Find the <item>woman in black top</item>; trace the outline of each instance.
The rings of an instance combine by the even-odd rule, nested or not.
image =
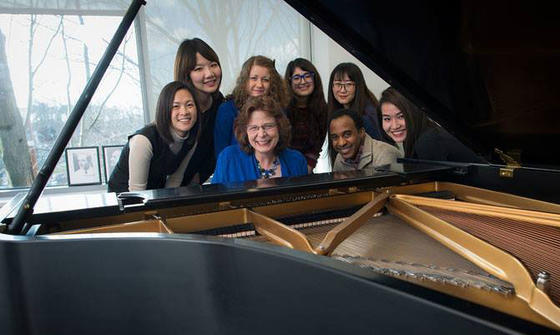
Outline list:
[[[440,161],[471,162],[483,163],[485,161],[456,139],[444,129],[432,120],[395,89],[391,87],[383,92],[380,100],[381,112],[379,116],[379,122],[382,126],[383,130],[383,140],[398,147],[403,153],[405,158],[415,158],[419,159]]]
[[[175,81],[168,84],[163,88],[157,101],[155,122],[144,127],[130,136],[112,173],[108,182],[108,188],[110,192],[120,192],[162,188],[169,187],[177,187],[185,183],[185,178],[196,173],[187,173],[199,133],[199,115],[193,89],[183,82]]]
[[[376,140],[382,140],[382,131],[378,119],[378,108],[379,104],[377,98],[368,88],[361,70],[355,63],[340,63],[332,70],[329,81],[328,98],[328,111],[329,115],[341,109],[348,109],[353,111],[359,115],[363,121],[365,132],[372,138]],[[329,153],[331,166],[333,166],[336,153],[333,148],[329,146]]]
[[[218,108],[223,101],[223,96],[219,90],[222,78],[222,72],[220,62],[216,53],[209,45],[199,38],[185,39],[178,48],[175,60],[174,71],[174,80],[192,84],[200,110],[200,118],[201,131],[195,152],[187,170],[183,185],[190,183],[203,183],[208,179],[214,170],[215,166],[214,143],[214,126]]]
[[[306,157],[309,174],[315,168],[326,134],[327,106],[323,92],[323,88],[321,78],[315,66],[308,60],[300,58],[291,61],[287,66],[285,74],[286,85],[290,96],[290,100],[287,110],[287,115],[292,127],[292,138],[290,147],[301,152]]]
[[[367,86],[362,72],[356,64],[352,63],[339,63],[333,70],[330,75],[328,95],[328,110],[330,114],[341,109],[347,109],[352,110],[358,114],[363,119],[365,131],[374,139],[380,140],[382,136],[382,131],[378,122],[378,108],[379,104],[377,99]]]

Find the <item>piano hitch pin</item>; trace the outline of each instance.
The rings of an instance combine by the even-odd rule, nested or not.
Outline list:
[[[550,294],[550,285],[551,287],[550,274],[547,272],[543,271],[538,273],[537,277],[536,286],[546,294]]]

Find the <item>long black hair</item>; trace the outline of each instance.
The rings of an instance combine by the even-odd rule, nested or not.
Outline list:
[[[391,103],[401,111],[405,119],[407,135],[403,144],[405,153],[405,157],[409,158],[414,156],[414,146],[421,134],[427,130],[438,126],[433,121],[428,118],[426,114],[419,109],[411,102],[394,88],[390,87],[382,92],[380,100],[380,108],[385,103]],[[383,140],[388,143],[396,145],[395,141],[383,130],[382,132]],[[381,109],[378,114],[378,120],[380,125],[383,126],[382,114]]]
[[[173,138],[170,132],[171,122],[171,113],[173,105],[173,102],[176,92],[183,89],[188,91],[192,96],[196,107],[197,119],[191,130],[196,133],[190,135],[198,138],[199,134],[200,112],[198,107],[198,103],[196,99],[195,90],[192,85],[179,81],[173,81],[164,86],[164,87],[160,93],[156,106],[155,124],[157,130],[160,135],[168,144],[173,142]]]
[[[219,58],[215,51],[204,41],[198,38],[191,39],[186,39],[182,41],[177,51],[174,64],[174,81],[180,81],[192,84],[190,76],[191,71],[193,71],[197,64],[196,55],[198,53],[203,57],[212,62],[216,62],[221,69]],[[221,78],[216,91],[216,92],[211,95],[220,95],[219,90],[221,83]]]
[[[322,81],[319,73],[314,65],[309,60],[302,58],[296,58],[288,63],[284,77],[287,89],[290,97],[290,101],[287,108],[287,115],[292,125],[295,124],[297,105],[297,97],[293,91],[291,84],[291,79],[296,67],[298,67],[305,71],[314,73],[313,82],[314,80],[314,89],[313,91],[307,100],[306,106],[310,114],[303,117],[309,117],[309,121],[311,125],[309,128],[313,132],[310,136],[313,143],[322,142],[326,133],[327,123],[327,116],[328,110],[323,91]]]
[[[351,103],[350,109],[355,111],[359,116],[363,116],[365,112],[365,108],[369,103],[377,110],[379,105],[378,101],[374,94],[368,89],[362,72],[356,64],[352,63],[340,63],[335,67],[331,73],[329,81],[328,98],[328,107],[329,113],[331,113],[345,107],[337,101],[333,92],[333,84],[335,80],[341,80],[345,73],[355,84],[355,96]]]

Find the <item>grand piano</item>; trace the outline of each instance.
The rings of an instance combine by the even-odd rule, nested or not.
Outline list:
[[[38,196],[36,189],[48,179],[48,165],[28,195],[18,195],[0,210],[0,334],[192,333],[197,334],[283,334],[287,333],[416,334],[448,333],[465,334],[552,334],[560,331],[560,208],[558,156],[559,78],[560,30],[552,4],[534,5],[519,1],[498,2],[466,1],[393,2],[308,1],[286,0],[289,4],[405,95],[442,126],[488,160],[488,164],[404,160],[373,172],[331,173],[237,184],[196,186],[129,193]],[[144,1],[134,1],[118,31],[125,31]],[[112,45],[119,45],[118,32]]]

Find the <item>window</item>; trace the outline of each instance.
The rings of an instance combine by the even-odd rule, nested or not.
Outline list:
[[[0,172],[0,188],[22,187],[28,186],[44,162],[60,131],[107,46],[121,20],[121,16],[104,16],[37,14],[1,14],[0,19],[0,30],[4,38],[0,39],[0,65],[6,66],[0,73],[0,84],[9,116],[9,120],[3,120],[7,125],[0,130],[2,137]],[[89,105],[68,146],[77,147],[125,144],[127,136],[145,123],[141,95],[136,38],[132,26],[120,47]],[[62,156],[49,180],[48,186],[67,184],[65,161]]]
[[[219,55],[223,70],[222,93],[227,96],[232,90],[242,64],[250,56],[260,54],[276,59],[276,68],[282,75],[286,65],[292,58],[309,56],[309,27],[306,20],[282,0],[218,0],[214,1],[186,0],[181,2],[167,1],[151,1],[141,10],[92,99],[68,146],[77,147],[125,144],[129,135],[153,119],[156,101],[162,87],[173,79],[173,62],[178,45],[185,38],[200,37],[210,44]],[[9,107],[0,116],[0,189],[30,186],[33,178],[42,166],[61,129],[112,37],[131,1],[77,0],[62,4],[58,1],[15,1],[0,0],[0,32],[4,38],[0,40],[0,105]],[[48,186],[67,185],[65,161],[63,155],[49,181]]]
[[[309,57],[310,51],[308,21],[282,0],[218,0],[214,1],[194,0],[185,0],[170,3],[162,1],[152,1],[145,7],[146,27],[146,38],[149,46],[148,59],[151,76],[152,98],[152,108],[160,90],[165,84],[173,79],[173,65],[178,45],[185,39],[197,37],[207,42],[218,54],[222,67],[223,78],[220,90],[224,95],[231,93],[244,61],[255,55],[263,55],[275,60],[276,69],[283,76],[287,63],[297,57]]]

